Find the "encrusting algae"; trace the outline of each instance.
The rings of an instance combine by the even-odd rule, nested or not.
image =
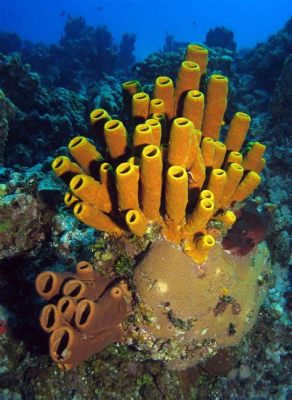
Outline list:
[[[43,272],[37,277],[36,286],[39,295],[54,302],[44,307],[40,319],[41,327],[50,334],[50,355],[61,368],[71,369],[112,343],[119,342],[133,344],[153,358],[167,361],[169,366],[182,368],[193,365],[215,353],[221,348],[236,345],[253,325],[267,290],[266,284],[258,284],[260,276],[268,276],[270,267],[269,253],[265,244],[261,243],[245,256],[239,257],[222,248],[222,239],[236,221],[236,211],[261,182],[260,173],[265,164],[264,156],[265,146],[257,142],[249,144],[246,152],[241,151],[251,122],[249,115],[238,111],[231,121],[223,143],[219,139],[227,104],[228,79],[221,75],[211,75],[207,81],[205,95],[201,90],[204,85],[209,51],[202,46],[190,44],[175,83],[167,76],[160,76],[155,81],[153,98],[142,91],[138,81],[130,81],[123,84],[124,111],[127,116],[124,122],[114,119],[103,109],[94,110],[89,116],[95,140],[107,151],[101,153],[92,141],[82,136],[74,137],[69,144],[69,151],[75,162],[64,156],[56,158],[52,165],[53,171],[70,187],[65,196],[65,203],[79,220],[103,233],[110,267],[100,272],[100,261],[82,262],[77,265],[76,273]],[[118,255],[130,260],[131,273],[123,274],[118,271]]]

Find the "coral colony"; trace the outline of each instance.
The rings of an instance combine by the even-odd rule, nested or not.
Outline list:
[[[103,109],[92,110],[90,118],[95,143],[106,150],[103,155],[90,140],[82,136],[74,137],[69,144],[69,151],[74,161],[65,156],[56,157],[52,165],[54,172],[70,187],[65,196],[65,203],[79,220],[101,232],[92,260],[78,262],[75,273],[42,272],[36,279],[36,288],[40,296],[53,302],[43,308],[40,318],[41,327],[50,335],[49,346],[52,359],[63,369],[72,369],[113,342],[127,343],[174,368],[185,368],[213,355],[220,349],[238,344],[254,323],[267,288],[265,278],[270,270],[269,251],[264,243],[252,246],[240,256],[224,249],[222,242],[227,233],[232,236],[232,227],[245,199],[252,194],[261,181],[260,174],[265,164],[263,156],[266,147],[259,142],[249,143],[244,152],[242,148],[250,123],[249,115],[237,111],[227,128],[223,122],[227,105],[228,79],[221,75],[212,75],[206,80],[208,53],[207,48],[194,44],[189,44],[175,83],[167,76],[160,76],[156,79],[152,98],[142,90],[138,81],[130,81],[123,84],[125,122],[113,118]],[[222,125],[226,131],[224,143],[219,140]]]

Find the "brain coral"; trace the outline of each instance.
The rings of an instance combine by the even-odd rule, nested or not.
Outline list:
[[[236,345],[253,325],[266,291],[270,266],[269,253],[264,243],[254,246],[248,254],[241,256],[223,249],[222,240],[236,220],[236,212],[244,205],[244,201],[260,183],[260,173],[265,163],[263,156],[265,146],[257,142],[248,144],[245,153],[241,152],[250,123],[250,116],[237,111],[228,127],[223,129],[224,142],[219,140],[227,105],[228,79],[221,75],[206,76],[208,49],[194,44],[188,46],[185,60],[181,63],[176,84],[169,77],[161,76],[156,79],[152,98],[141,90],[139,82],[130,81],[123,84],[125,121],[112,119],[104,109],[93,110],[90,117],[94,141],[78,135],[69,142],[69,152],[77,163],[64,156],[56,158],[52,165],[54,172],[70,186],[65,196],[65,203],[79,220],[102,232],[102,245],[89,262],[82,262],[77,265],[75,273],[42,272],[36,279],[37,292],[46,300],[53,300],[42,311],[40,321],[42,328],[50,334],[50,355],[61,368],[72,369],[111,343],[122,342],[133,344],[152,358],[163,360],[175,368],[183,368],[196,363],[214,354],[221,348]]]

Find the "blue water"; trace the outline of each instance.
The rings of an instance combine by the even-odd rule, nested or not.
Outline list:
[[[224,26],[234,32],[236,42],[239,48],[254,46],[257,42],[264,41],[273,33],[280,29],[292,14],[292,0],[195,0],[191,1],[157,0],[64,0],[0,0],[0,31],[16,32],[24,39],[49,43],[58,42],[61,36],[67,15],[84,17],[87,23],[93,26],[106,25],[118,42],[124,32],[135,33],[137,37],[136,46],[136,58],[141,59],[153,51],[162,48],[166,33],[173,35],[177,41],[199,41],[203,42],[209,29],[218,26]]]

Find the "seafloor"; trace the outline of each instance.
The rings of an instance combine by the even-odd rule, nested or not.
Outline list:
[[[34,282],[39,272],[49,269],[57,271],[72,270],[77,260],[90,256],[90,246],[96,238],[96,232],[80,223],[66,211],[62,204],[64,186],[54,176],[50,169],[51,159],[65,151],[64,147],[75,134],[87,134],[89,129],[88,116],[92,109],[100,107],[107,109],[112,116],[119,116],[122,102],[120,84],[127,79],[138,78],[149,92],[154,79],[158,75],[175,76],[185,45],[168,36],[163,50],[135,65],[133,54],[135,36],[125,35],[119,48],[113,41],[111,35],[104,27],[88,28],[82,19],[69,18],[60,44],[49,46],[24,42],[14,34],[0,33],[0,168],[0,399],[53,399],[177,399],[292,399],[290,319],[292,309],[290,244],[291,222],[292,90],[292,20],[288,21],[284,28],[254,48],[238,52],[230,31],[219,29],[208,35],[206,43],[210,48],[209,70],[223,73],[231,79],[229,105],[226,116],[227,122],[236,110],[247,112],[252,116],[251,140],[261,141],[267,145],[267,165],[263,173],[262,184],[255,194],[258,202],[276,204],[266,238],[272,257],[274,280],[254,328],[237,349],[227,354],[222,352],[215,359],[182,372],[171,371],[159,362],[150,360],[136,350],[122,345],[112,345],[71,372],[61,371],[48,356],[46,335],[39,329],[38,316],[43,303],[35,293]]]

